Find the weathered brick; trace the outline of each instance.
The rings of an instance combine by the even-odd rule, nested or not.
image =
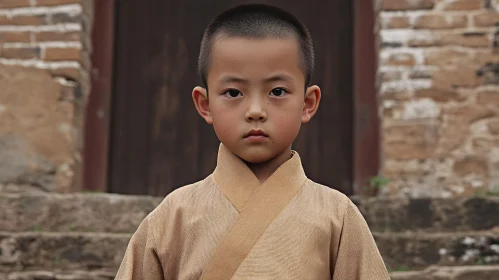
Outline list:
[[[68,79],[77,81],[80,80],[81,74],[81,73],[79,68],[67,67],[63,67],[65,68],[61,68],[51,69],[50,71],[51,75],[58,77],[63,77]]]
[[[481,9],[483,5],[483,0],[455,0],[448,3],[444,6],[444,10],[453,11],[470,10],[474,10]]]
[[[409,76],[410,79],[431,79],[433,76],[433,72],[434,74],[435,70],[426,68],[414,68],[416,69],[411,69]]]
[[[402,79],[402,75],[401,71],[383,71],[381,72],[380,73],[381,77],[380,75],[381,80],[385,82],[388,81],[394,81]]]
[[[431,34],[427,34],[427,36],[414,36],[408,40],[408,47],[428,47],[451,46],[474,47],[488,47],[492,46],[493,39],[491,35],[487,33],[483,32],[475,32],[453,33],[449,33],[446,31],[432,31]]]
[[[441,49],[433,51],[434,50],[425,52],[425,64],[429,65],[444,66],[453,65],[463,61],[463,59],[468,58],[468,53],[464,51],[452,48],[452,49],[445,48],[447,49]]]
[[[52,24],[65,23],[79,23],[81,20],[81,15],[77,14],[76,15],[65,13],[56,13],[51,16],[51,22]]]
[[[434,7],[435,1],[433,0],[383,0],[382,3],[382,9],[385,10],[389,11],[400,10],[426,10],[431,9]]]
[[[442,89],[432,88],[429,89],[422,89],[415,92],[414,95],[420,98],[429,98],[437,102],[462,101],[466,100],[466,98],[462,95],[455,91]]]
[[[439,130],[439,137],[437,148],[435,152],[437,156],[442,157],[450,157],[451,153],[462,146],[469,135],[469,127],[463,124],[464,121],[467,125],[467,121],[464,117],[458,118],[455,117],[451,118],[446,115],[445,118],[446,120],[440,125]]]
[[[487,126],[490,133],[495,135],[499,135],[499,119],[495,119],[490,121]]]
[[[28,7],[31,5],[30,2],[30,0],[2,0],[4,1],[0,1],[0,8],[13,8]]]
[[[0,15],[0,25],[8,25],[6,24],[10,23],[10,18],[6,15]]]
[[[466,124],[470,124],[480,120],[492,117],[494,114],[493,110],[485,107],[474,104],[465,104],[461,105],[448,108],[444,108],[444,113],[447,117],[447,118],[456,120],[456,124],[457,126]],[[464,134],[469,134],[468,127],[464,127],[467,132]]]
[[[458,65],[452,70],[448,69],[436,71],[433,76],[433,84],[436,88],[448,90],[451,90],[457,87],[472,87],[478,85],[478,78],[476,74],[476,69],[473,67],[465,65]]]
[[[456,174],[460,176],[464,176],[470,174],[483,174],[481,175],[487,174],[488,170],[488,165],[486,159],[478,157],[473,157],[469,156],[471,157],[466,157],[462,159],[461,159],[454,163],[453,170]]]
[[[22,15],[24,16],[7,17],[6,16],[0,17],[0,25],[42,25],[47,23],[47,16],[45,15]]]
[[[0,31],[0,42],[30,42],[31,36],[30,37],[30,32],[6,32]]]
[[[407,178],[409,176],[416,176],[418,177],[423,176],[432,170],[433,170],[433,166],[432,161],[417,161],[417,163],[414,161],[404,161],[386,160],[384,166],[383,171],[383,175],[389,178],[394,178],[403,176]],[[373,228],[375,224],[371,221],[378,221],[376,214],[374,214],[372,220],[369,216]],[[367,213],[374,213],[374,209],[367,210],[373,212],[364,212]],[[371,208],[375,205],[370,205]],[[380,224],[384,225],[382,222]],[[366,206],[367,209],[367,203]]]
[[[26,47],[22,48],[4,48],[2,52],[2,56],[6,58],[17,59],[31,59],[38,58],[40,57],[40,53],[41,51],[39,47]]]
[[[383,65],[404,66],[412,66],[416,64],[416,60],[413,54],[409,53],[396,53],[389,55],[383,62],[382,61]]]
[[[59,5],[74,4],[79,3],[82,1],[80,0],[36,0],[36,5],[39,6],[55,6]]]
[[[382,99],[385,100],[401,101],[405,101],[409,100],[413,97],[411,93],[408,92],[408,90],[403,90],[395,91],[397,90],[393,90],[391,91],[383,92],[382,95]]]
[[[81,50],[78,48],[59,48],[47,47],[49,48],[45,48],[44,53],[43,59],[45,60],[54,61],[63,61],[74,60],[79,61],[81,56]]]
[[[486,138],[480,137],[476,138],[472,140],[472,145],[473,151],[476,155],[480,155],[485,156],[489,155],[491,150],[499,146],[499,140],[495,139]]]
[[[487,11],[488,12],[483,12],[479,14],[473,15],[473,21],[475,26],[480,27],[490,27],[496,25],[499,21],[499,13],[495,12]]]
[[[467,33],[455,34],[448,34],[442,35],[441,40],[444,45],[454,45],[466,47],[487,47],[491,46],[492,42],[491,37],[489,34],[481,32],[465,32]]]
[[[439,34],[434,31],[429,34],[420,35],[414,36],[408,40],[408,46],[411,47],[433,47],[440,46],[444,45]]]
[[[480,91],[477,95],[477,103],[483,105],[494,105],[498,107],[499,107],[499,91],[487,90],[483,90],[485,91]]]
[[[382,112],[382,116],[384,120],[399,119],[400,119],[401,113],[403,110],[403,105],[399,103],[401,102],[397,102],[394,104],[390,104],[394,101],[398,101],[397,99],[387,98],[383,97],[383,101],[389,101],[391,102],[387,103],[391,105],[384,107]]]
[[[490,164],[490,168],[489,170],[490,174],[499,174],[499,162],[494,160]],[[499,143],[495,145],[494,148],[499,146]],[[495,190],[499,190],[499,188],[496,187]],[[498,140],[497,142],[499,142]]]
[[[441,29],[458,28],[462,28],[467,26],[468,19],[466,15],[447,15],[425,14],[427,15],[422,15],[416,19],[414,27],[420,29]]]
[[[393,125],[383,129],[383,149],[387,157],[391,159],[420,159],[432,157],[438,137],[438,128],[436,124],[431,123],[425,124],[419,123],[409,123],[407,124]]]
[[[411,26],[409,18],[406,16],[389,16],[387,17],[383,17],[382,20],[382,24],[383,28],[389,29],[393,29],[408,28]]]
[[[66,32],[48,31],[43,31],[35,33],[34,32],[35,37],[35,41],[41,42],[48,41],[80,41],[81,39],[81,35],[79,31]]]
[[[394,41],[386,40],[382,40],[380,45],[382,49],[383,48],[398,48],[403,46],[403,43]]]
[[[480,82],[480,84],[492,84],[496,85],[499,84],[499,63],[490,61],[486,61],[479,69],[478,68],[476,73],[479,78]]]

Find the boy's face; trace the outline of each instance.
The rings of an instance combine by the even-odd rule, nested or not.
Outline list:
[[[285,39],[274,38],[256,39],[248,39],[236,37],[218,37],[212,46],[211,63],[207,77],[209,92],[208,96],[204,89],[196,87],[193,92],[193,97],[200,114],[208,123],[212,123],[219,140],[232,152],[247,162],[256,163],[265,162],[289,152],[292,143],[298,134],[301,124],[309,121],[317,109],[320,98],[320,89],[316,86],[309,87],[305,92],[305,79],[303,71],[300,65],[300,59],[297,41],[293,38]]]

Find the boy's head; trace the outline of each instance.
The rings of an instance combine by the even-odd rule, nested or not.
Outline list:
[[[211,53],[213,45],[217,39],[228,37],[236,37],[250,39],[262,39],[267,38],[294,39],[298,42],[300,57],[300,63],[305,79],[305,86],[308,86],[314,67],[314,52],[312,39],[308,30],[295,16],[279,8],[262,4],[251,4],[247,5],[240,5],[225,11],[219,15],[209,24],[204,33],[201,44],[198,62],[198,70],[204,86],[208,90],[207,77],[211,62]]]
[[[260,163],[281,157],[287,159],[291,146],[299,131],[301,124],[308,122],[317,110],[321,96],[319,86],[307,86],[314,66],[314,55],[312,41],[306,28],[292,15],[278,8],[260,4],[238,6],[228,10],[216,17],[206,29],[201,45],[199,60],[199,71],[205,87],[196,87],[193,91],[193,99],[199,114],[210,124],[214,125],[215,132],[222,143],[235,154],[247,162]]]

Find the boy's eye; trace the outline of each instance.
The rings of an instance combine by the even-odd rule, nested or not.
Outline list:
[[[242,96],[242,94],[239,90],[231,89],[224,92],[224,94],[225,96],[231,98],[235,98],[241,96]]]
[[[276,88],[272,90],[271,90],[270,94],[271,96],[275,96],[279,97],[283,96],[287,94],[287,91],[285,89],[281,88]]]

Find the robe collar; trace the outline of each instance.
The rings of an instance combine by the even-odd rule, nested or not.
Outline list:
[[[217,162],[217,166],[213,174],[215,182],[219,189],[231,203],[235,207],[238,212],[242,211],[256,192],[263,188],[274,188],[276,184],[283,184],[292,188],[300,188],[307,178],[304,172],[299,155],[296,151],[292,151],[292,157],[281,165],[262,185],[255,175],[240,158],[235,155],[222,144],[220,145]]]

